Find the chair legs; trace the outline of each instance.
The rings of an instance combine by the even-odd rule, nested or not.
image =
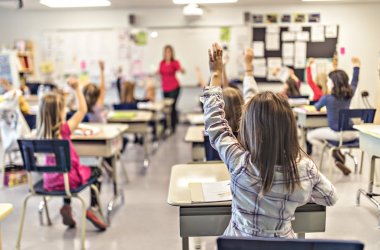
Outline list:
[[[76,198],[81,201],[82,207],[82,216],[81,221],[82,219],[81,237],[81,250],[85,250],[85,246],[86,232],[86,204],[84,200],[80,196],[76,196],[72,198]]]
[[[364,155],[364,151],[361,151],[361,155],[360,166],[359,174],[361,175],[362,173],[363,165]]]
[[[46,213],[46,217],[48,226],[51,226],[52,224],[50,217],[50,215],[48,207],[48,202],[49,198],[47,198],[44,196],[42,201],[39,204],[38,209],[41,227],[42,226],[44,225],[43,220],[43,215],[44,209]]]
[[[328,161],[327,161],[329,169],[329,179],[331,180],[333,172],[333,166],[335,165],[333,161],[333,155],[332,157],[333,152],[336,148],[335,147],[331,147],[329,150],[328,157]]]
[[[358,162],[357,158],[352,155],[351,150],[350,151],[345,153],[345,155],[349,156],[353,161],[354,163],[354,170],[356,174],[357,172],[358,166]]]
[[[26,196],[23,202],[23,206],[22,209],[20,222],[19,226],[18,237],[17,235],[16,249],[19,250],[21,245],[21,241],[23,230],[24,223],[26,210],[28,200],[34,195],[30,194],[27,196]]]
[[[320,171],[322,170],[323,162],[324,155],[326,150],[328,146],[328,144],[326,143],[324,143],[321,153],[320,162],[319,167]]]
[[[91,185],[91,189],[94,190],[96,197],[99,207],[99,211],[101,215],[103,220],[105,221],[104,215],[103,212],[102,205],[100,201],[100,197],[98,188],[94,185]]]

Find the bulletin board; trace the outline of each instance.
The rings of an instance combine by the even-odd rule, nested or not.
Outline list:
[[[7,51],[9,52],[4,52],[0,53],[0,78],[1,78],[6,80],[16,88],[20,87],[20,81],[18,72],[18,68],[16,52],[14,51]],[[3,91],[1,90],[0,90],[1,93]]]
[[[325,38],[323,42],[312,42],[310,37],[308,42],[306,42],[306,58],[311,58],[309,57],[318,58],[332,58],[337,49],[338,40],[339,36],[339,26],[336,26],[337,34],[335,38]],[[283,32],[289,31],[289,26],[280,26],[279,29],[280,43],[279,50],[267,50],[264,48],[264,57],[260,57],[266,59],[275,57],[276,58],[282,58],[283,52]],[[253,42],[262,42],[267,43],[266,38],[267,26],[261,26],[259,27],[253,27]],[[295,69],[295,73],[300,80],[304,81],[305,76],[304,71],[305,68],[299,68]],[[277,80],[268,80],[267,77],[254,77],[259,82],[280,82]],[[311,37],[312,26],[305,26],[307,25],[301,27],[303,31],[309,32],[309,36]],[[326,26],[323,27],[326,28]]]

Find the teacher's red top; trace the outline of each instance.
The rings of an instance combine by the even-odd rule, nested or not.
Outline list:
[[[177,78],[176,77],[176,72],[180,70],[181,68],[179,61],[175,60],[174,60],[170,62],[166,62],[164,59],[160,64],[159,72],[161,76],[162,86],[164,92],[169,92],[175,90],[179,87],[179,82]]]

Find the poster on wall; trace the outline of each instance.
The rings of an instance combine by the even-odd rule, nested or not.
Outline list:
[[[230,37],[230,27],[221,27],[220,30],[220,41],[223,42],[230,42],[231,38]]]
[[[261,14],[253,14],[253,23],[257,24],[261,24],[264,23],[264,16]]]
[[[270,24],[271,23],[278,23],[278,14],[266,14],[265,18],[265,22]]]
[[[337,32],[338,34],[337,30],[338,31],[337,25],[326,25],[325,30],[325,37],[328,38],[337,38]]]
[[[18,65],[17,61],[16,52],[11,51],[9,52],[0,53],[0,79],[5,79],[15,87],[18,88],[20,83],[20,81],[18,71]],[[2,92],[1,88],[0,92]]]
[[[296,23],[305,23],[306,21],[306,14],[302,13],[295,13],[297,14],[293,14],[293,22]]]
[[[291,23],[291,14],[282,14],[281,17],[281,22],[284,23]]]
[[[308,15],[308,21],[311,23],[320,23],[321,19],[320,13],[312,13]]]

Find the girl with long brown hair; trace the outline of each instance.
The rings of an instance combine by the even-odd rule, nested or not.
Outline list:
[[[295,238],[291,224],[296,208],[312,200],[318,204],[330,206],[336,203],[337,197],[334,186],[317,169],[314,163],[302,151],[298,142],[296,122],[292,111],[287,101],[283,96],[269,92],[254,95],[245,105],[240,123],[239,140],[233,135],[231,128],[225,119],[224,104],[221,91],[223,69],[222,58],[222,50],[218,44],[214,44],[209,51],[209,60],[211,75],[210,86],[205,88],[204,92],[205,126],[211,142],[225,163],[231,175],[232,207],[232,218],[224,234],[230,236]]]

